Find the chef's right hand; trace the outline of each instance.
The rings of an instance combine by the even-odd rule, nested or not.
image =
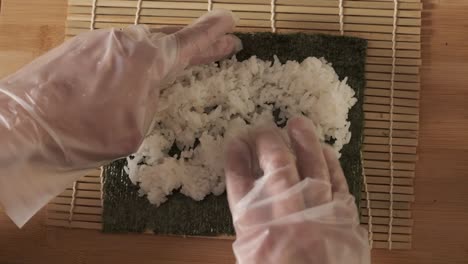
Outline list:
[[[239,264],[252,263],[314,263],[323,264],[332,263],[363,264],[370,263],[370,252],[367,233],[359,224],[358,212],[353,197],[349,192],[345,177],[335,153],[329,146],[322,146],[315,134],[312,121],[301,117],[290,119],[287,129],[292,147],[291,151],[276,127],[264,127],[251,132],[248,136],[242,135],[231,139],[226,148],[225,163],[228,196],[237,238],[233,245],[234,253]],[[260,166],[264,176],[256,179],[254,170]]]

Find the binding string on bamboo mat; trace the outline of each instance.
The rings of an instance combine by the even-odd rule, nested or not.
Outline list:
[[[363,174],[362,172],[363,180],[363,187],[365,194],[364,198],[365,200],[365,208],[368,218],[368,235],[369,243],[371,250],[373,247],[373,238],[374,240],[373,233],[373,228],[372,215],[373,217],[372,211],[370,195],[368,181],[367,176],[364,169],[364,156],[361,150],[361,165],[363,169]]]
[[[241,20],[237,31],[271,31],[279,33],[304,32],[354,36],[367,39],[366,84],[364,104],[365,127],[362,153],[363,161],[363,184],[361,206],[361,222],[369,231],[370,242],[373,248],[410,249],[413,222],[410,208],[414,198],[413,180],[414,176],[419,125],[419,103],[421,52],[420,36],[421,30],[421,0],[368,0],[364,1],[346,0],[182,0],[165,1],[145,0],[69,0],[67,23],[67,38],[92,29],[129,26],[136,22],[146,24],[153,28],[187,24],[209,10],[219,8],[232,9]],[[71,187],[51,202],[48,209],[48,225],[82,228],[101,229],[102,195],[102,179],[100,170],[85,176],[76,183],[75,193]],[[74,202],[72,221],[69,221],[73,196]]]
[[[276,31],[276,0],[271,0],[271,30],[274,34]]]
[[[70,205],[69,218],[69,222],[71,222],[73,221],[74,207],[75,207],[76,193],[77,182],[74,182],[73,184],[72,191],[72,195]]]
[[[91,10],[90,26],[90,30],[94,30],[95,28],[95,20],[96,14],[97,0],[93,0]]]
[[[212,0],[208,0],[208,6],[207,10],[210,11],[212,11],[213,7],[213,1]]]
[[[394,0],[393,30],[392,33],[392,67],[390,85],[390,118],[389,133],[389,150],[390,172],[390,188],[389,192],[390,196],[390,201],[389,210],[390,214],[388,234],[388,247],[391,251],[393,245],[392,234],[393,223],[394,217],[393,207],[394,175],[393,149],[393,127],[394,89],[395,74],[396,58],[396,34],[398,15],[397,17],[398,7],[398,0]]]
[[[142,0],[138,0],[137,3],[137,8],[136,10],[134,24],[136,25],[140,24],[139,23],[141,8]]]
[[[105,181],[104,176],[104,169],[102,166],[100,169],[100,176],[99,174],[100,179],[99,184],[100,182],[100,188],[99,193],[100,191],[100,199],[102,209],[104,206],[104,185]]]
[[[344,35],[344,22],[343,5],[343,1],[345,0],[339,0],[339,17],[340,33],[342,35]]]

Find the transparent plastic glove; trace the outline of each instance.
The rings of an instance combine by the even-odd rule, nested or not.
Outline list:
[[[207,14],[185,28],[166,28],[154,31],[145,26],[133,26],[123,30],[112,29],[98,30],[82,34],[66,42],[0,82],[0,201],[7,213],[18,226],[22,226],[33,214],[80,176],[112,160],[135,152],[150,128],[156,110],[160,89],[188,65],[212,62],[231,55],[241,49],[241,41],[228,33],[232,32],[236,22],[230,11],[217,10]]]
[[[353,196],[349,192],[346,181],[335,153],[330,147],[323,147],[315,135],[312,122],[304,118],[294,118],[289,121],[287,129],[292,148],[291,150],[277,128],[264,127],[251,132],[247,135],[232,138],[226,147],[225,168],[228,196],[237,238],[233,245],[234,253],[239,264],[254,263],[295,263],[312,263],[325,264],[330,263],[363,264],[370,263],[370,252],[367,233],[359,224],[359,220]],[[263,176],[255,178],[258,167],[263,171]]]

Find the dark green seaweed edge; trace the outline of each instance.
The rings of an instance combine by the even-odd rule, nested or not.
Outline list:
[[[153,230],[155,234],[206,236],[233,235],[234,231],[227,201],[226,194],[219,196],[209,195],[202,201],[196,202],[177,192],[171,196],[169,200],[157,208],[149,203],[145,196],[138,196],[138,186],[132,184],[123,169],[126,163],[126,159],[120,159],[104,167],[104,178],[103,232],[142,232],[148,230]],[[365,65],[367,44],[367,40],[351,37],[342,37],[318,34],[312,35],[299,33],[295,34],[282,35],[267,33],[245,33],[236,35],[243,39],[244,49],[237,56],[239,61],[249,58],[253,54],[264,60],[272,60],[272,54],[277,54],[280,61],[293,60],[301,61],[305,58],[310,56],[323,57],[332,63],[341,80],[348,75],[348,84],[355,90],[358,101],[350,111],[348,120],[352,120],[350,128],[352,135],[350,143],[344,146],[340,160],[351,192],[354,196],[359,209],[362,180],[361,148],[363,140],[363,126],[364,122],[363,105],[365,81]],[[316,44],[302,49],[296,47],[292,56],[289,49],[284,49],[284,44],[295,42],[303,45],[312,43]],[[261,44],[270,46],[259,50]],[[333,50],[329,45],[341,47]],[[329,59],[332,55],[336,59]]]

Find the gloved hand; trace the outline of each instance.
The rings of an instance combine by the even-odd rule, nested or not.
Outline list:
[[[349,192],[345,178],[336,155],[330,147],[322,146],[314,132],[312,122],[305,118],[294,118],[289,121],[287,129],[292,148],[292,152],[277,128],[261,128],[250,133],[232,138],[226,147],[225,160],[225,168],[228,196],[237,238],[233,245],[234,252],[239,264],[252,263],[295,263],[317,263],[321,264],[332,263],[363,264],[370,263],[370,252],[367,233],[359,224],[359,220],[353,196]],[[256,179],[255,173],[260,168],[264,175]]]
[[[34,213],[90,169],[96,168],[112,160],[135,152],[150,128],[156,109],[160,89],[188,65],[212,62],[229,56],[241,49],[241,41],[229,33],[233,31],[236,21],[231,12],[218,10],[205,15],[186,28],[166,28],[151,32],[147,26],[133,26],[123,30],[109,29],[88,32],[71,39],[0,82],[0,201],[7,213],[18,226],[22,226]]]

